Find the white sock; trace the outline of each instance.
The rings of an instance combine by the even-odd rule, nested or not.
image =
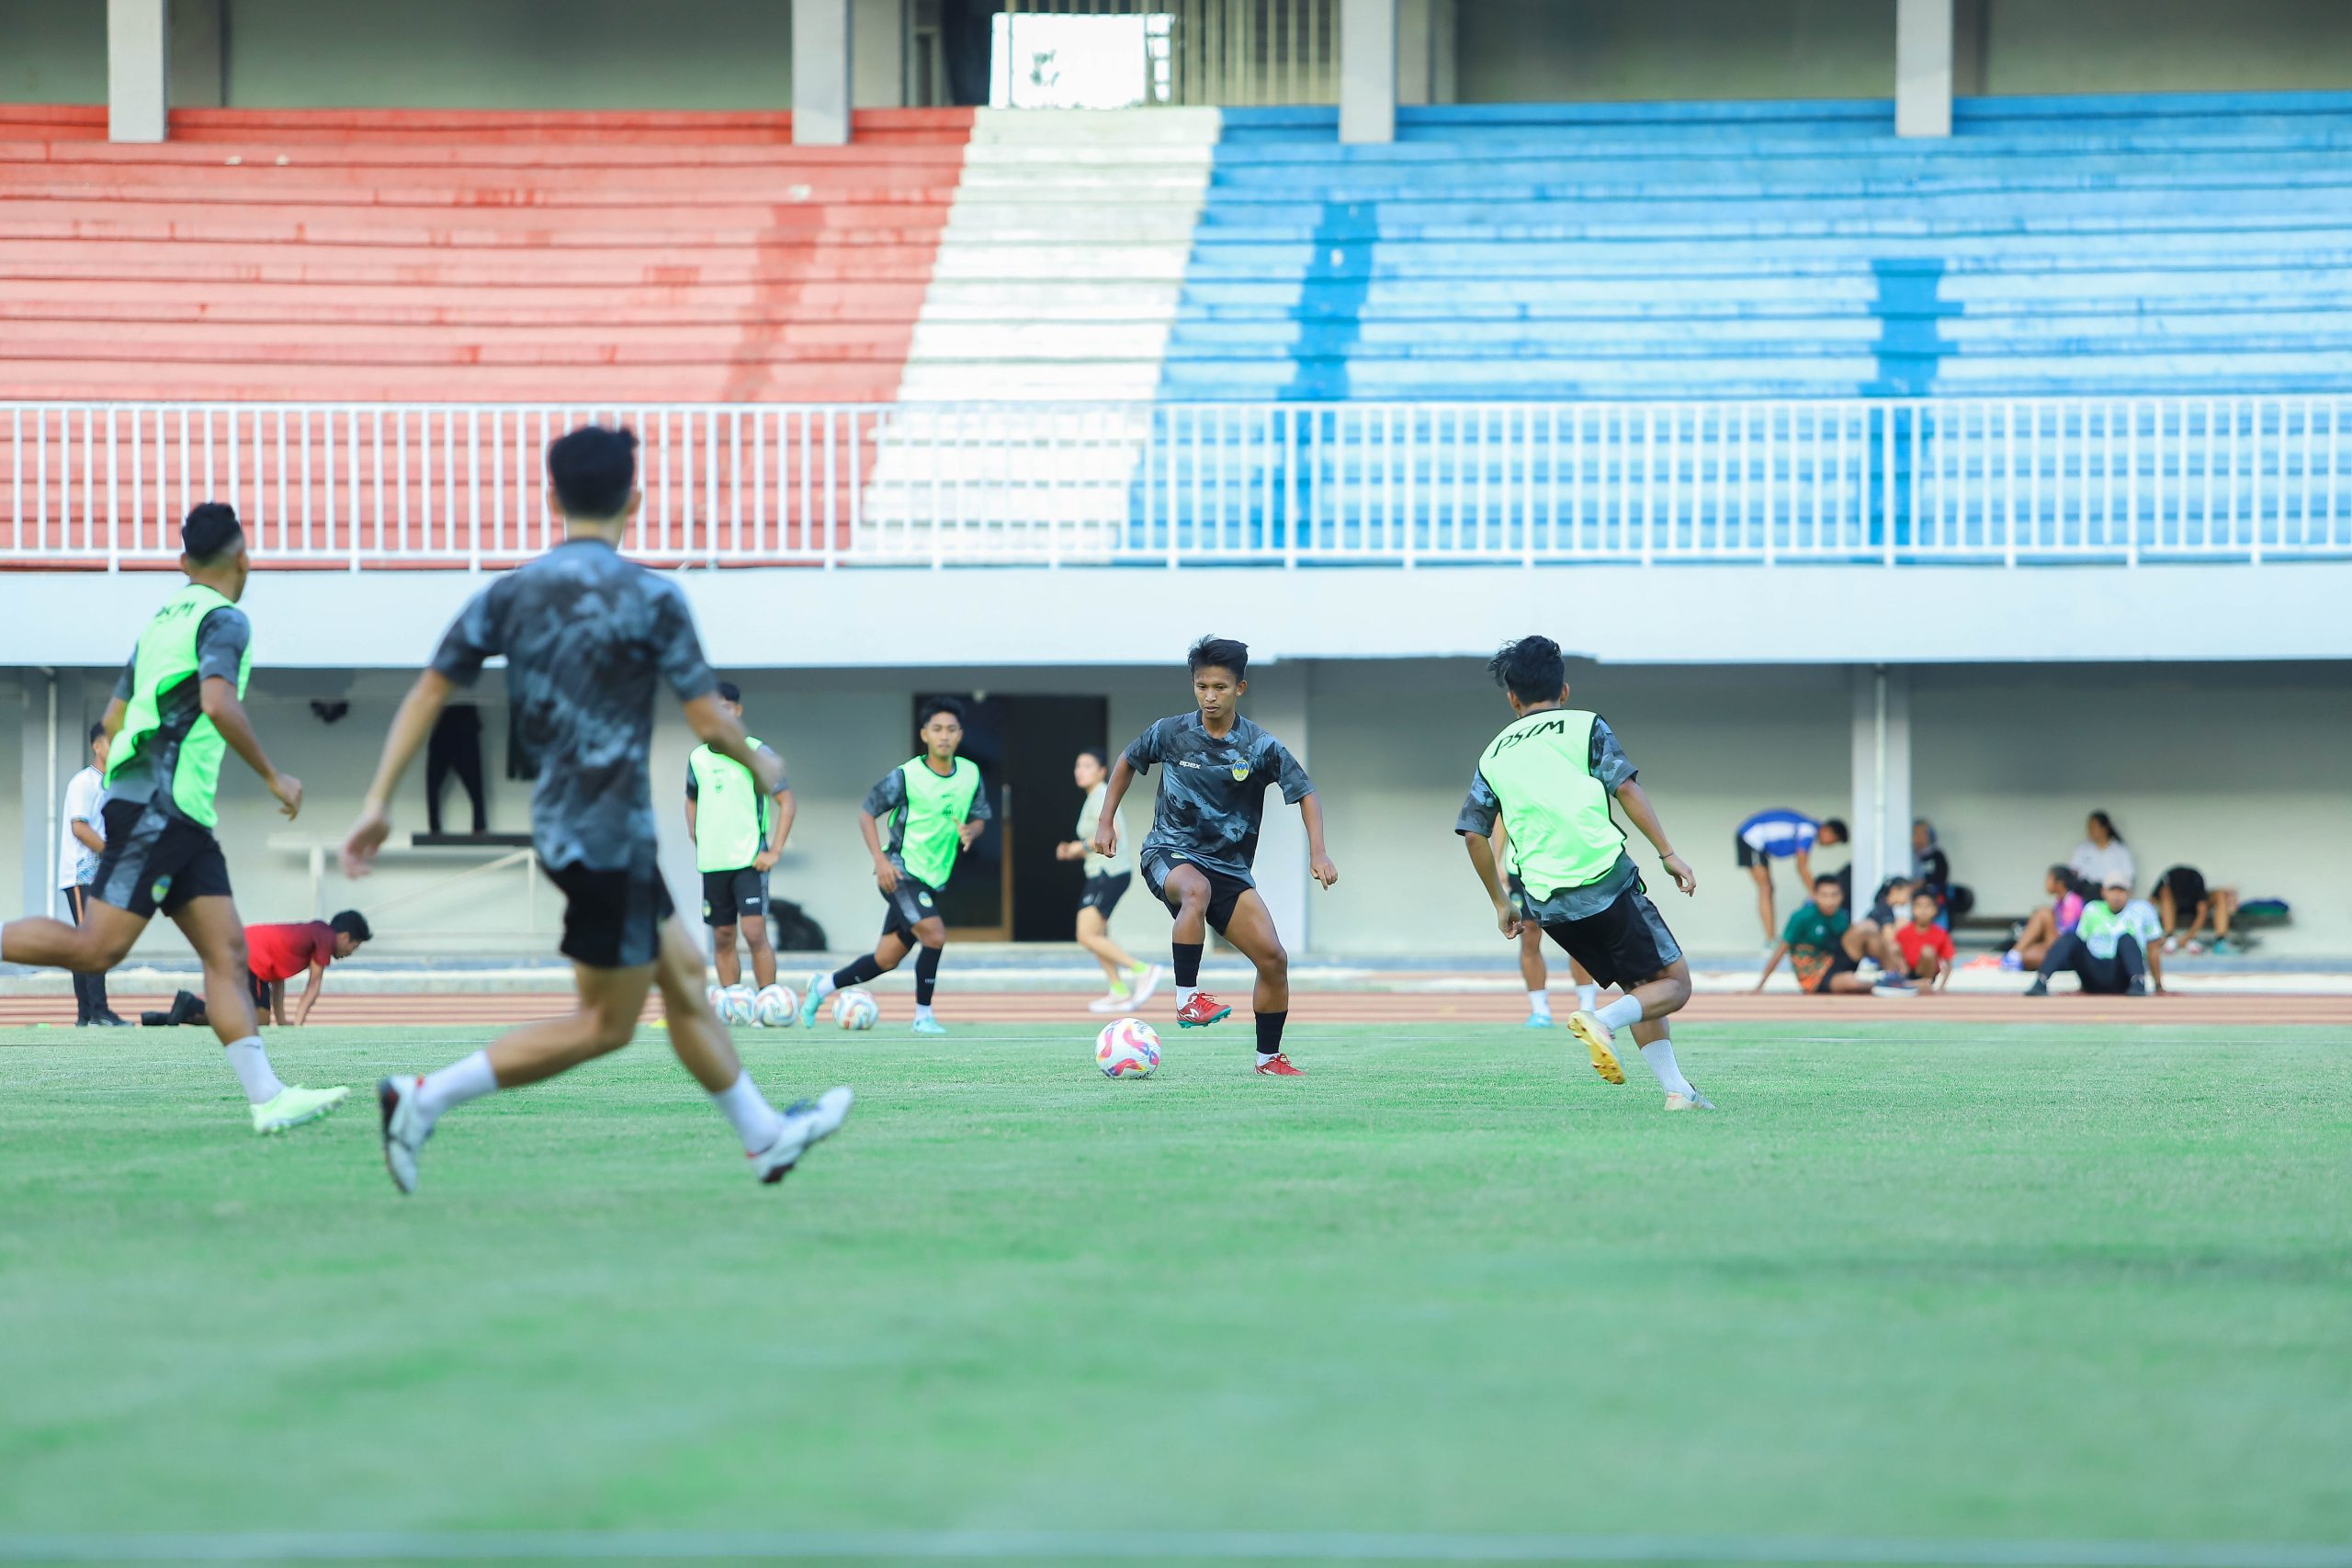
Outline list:
[[[746,1072],[741,1072],[733,1085],[724,1090],[711,1093],[709,1098],[738,1132],[747,1153],[757,1153],[774,1144],[783,1130],[783,1117],[762,1096]]]
[[[1200,988],[1196,987],[1187,987],[1179,985],[1176,988],[1176,997],[1180,1010],[1190,1003]]]
[[[831,974],[827,973],[819,976],[810,987],[810,994],[819,998],[831,994],[839,988],[835,983]]]
[[[1262,1066],[1267,1063],[1272,1061],[1279,1053],[1272,1053],[1261,1051],[1256,1053],[1256,1058],[1258,1065]]]
[[[930,1005],[922,1004],[918,1004],[915,1010],[915,1021],[933,1021],[933,1009]]]
[[[1663,1089],[1669,1093],[1690,1097],[1694,1091],[1679,1068],[1670,1039],[1661,1038],[1637,1048]]]
[[[449,1109],[495,1092],[499,1087],[485,1051],[478,1051],[424,1077],[416,1093],[415,1106],[430,1123]]]
[[[1590,1011],[1597,1006],[1600,987],[1595,984],[1584,984],[1577,987],[1577,1004],[1580,1010]]]
[[[1548,990],[1540,987],[1530,990],[1527,994],[1531,1017],[1548,1021],[1552,1016]]]
[[[1642,1002],[1635,996],[1628,995],[1595,1011],[1595,1016],[1600,1021],[1612,1030],[1623,1029],[1642,1021],[1644,1010]]]
[[[286,1087],[274,1072],[260,1036],[256,1033],[229,1043],[223,1048],[228,1061],[253,1105],[264,1104],[283,1091]]]

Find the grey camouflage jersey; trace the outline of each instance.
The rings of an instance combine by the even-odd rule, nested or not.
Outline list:
[[[1251,869],[1261,826],[1264,791],[1278,784],[1286,803],[1295,804],[1315,791],[1307,773],[1279,740],[1246,717],[1237,716],[1232,729],[1221,739],[1208,734],[1195,712],[1156,720],[1125,752],[1125,759],[1137,773],[1148,773],[1154,762],[1167,765],[1159,785],[1153,825],[1142,846],[1142,859],[1187,861],[1252,885]]]
[[[602,540],[577,536],[499,579],[472,600],[450,626],[430,668],[463,687],[471,685],[486,658],[507,657],[509,696],[519,711],[519,733],[538,758],[540,770],[533,795],[534,847],[545,866],[652,872],[658,836],[649,773],[654,702],[663,685],[681,702],[707,694],[716,687],[684,594],[676,585],[623,558]]]

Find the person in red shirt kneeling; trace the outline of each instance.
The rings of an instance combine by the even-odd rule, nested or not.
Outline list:
[[[280,1027],[304,1025],[322,991],[325,970],[332,962],[351,957],[373,935],[366,918],[356,910],[344,910],[328,920],[248,926],[245,930],[249,978],[255,1008]],[[308,983],[288,1021],[286,1000],[286,983],[308,970]]]
[[[1932,894],[1923,891],[1916,895],[1910,904],[1911,920],[1896,929],[1894,936],[1909,976],[1928,983],[1926,989],[1943,990],[1955,965],[1955,947],[1949,931],[1937,923],[1939,905]]]

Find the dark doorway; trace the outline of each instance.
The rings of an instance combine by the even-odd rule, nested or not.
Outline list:
[[[963,858],[941,900],[950,931],[965,940],[1069,941],[1083,874],[1079,863],[1057,861],[1054,846],[1072,837],[1082,801],[1070,773],[1078,751],[1107,742],[1108,698],[1023,695],[977,698],[966,694],[922,693],[916,703],[936,694],[956,695],[967,707],[966,738],[960,753],[978,764],[996,818]]]

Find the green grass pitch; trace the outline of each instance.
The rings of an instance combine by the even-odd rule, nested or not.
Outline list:
[[[1065,1027],[966,1027],[949,1038],[740,1031],[753,1072],[775,1099],[849,1081],[862,1097],[847,1130],[779,1189],[762,1189],[659,1033],[564,1079],[453,1112],[425,1152],[424,1190],[403,1201],[382,1175],[368,1085],[382,1070],[434,1067],[490,1031],[281,1032],[273,1051],[288,1081],[351,1083],[355,1100],[324,1126],[257,1140],[209,1037],[9,1032],[0,1050],[0,1540],[49,1530],[817,1529],[1238,1530],[2275,1542],[2352,1541],[2352,1045],[2335,1030],[1985,1028],[1921,1023],[1685,1027],[1683,1065],[1723,1111],[1670,1118],[1637,1060],[1623,1089],[1600,1085],[1566,1035],[1490,1026],[1298,1027],[1289,1041],[1307,1079],[1255,1079],[1243,1028],[1170,1034],[1156,1080],[1104,1081],[1082,1017]]]

